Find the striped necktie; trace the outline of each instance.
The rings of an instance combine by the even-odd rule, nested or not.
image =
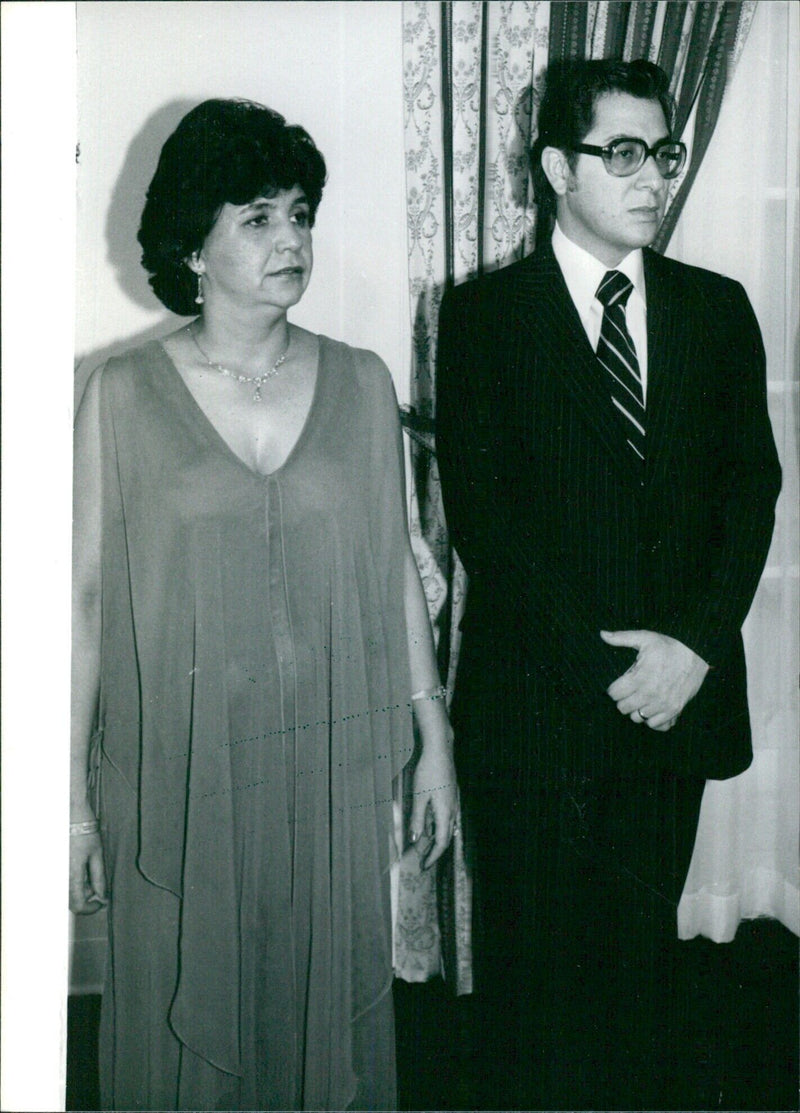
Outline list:
[[[625,418],[628,443],[639,458],[644,461],[645,449],[645,411],[642,383],[636,351],[626,325],[625,306],[633,287],[627,276],[618,271],[607,271],[598,287],[596,297],[604,307],[600,336],[596,353],[598,359],[610,376],[611,395],[613,403]]]

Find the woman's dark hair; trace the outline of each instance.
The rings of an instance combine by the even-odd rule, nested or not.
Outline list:
[[[614,59],[581,60],[570,59],[550,64],[547,72],[545,90],[538,113],[538,134],[531,152],[533,184],[538,220],[546,227],[552,224],[556,214],[556,196],[541,166],[541,154],[545,147],[555,147],[566,152],[570,166],[574,169],[576,157],[574,148],[584,140],[594,124],[595,107],[599,96],[611,93],[625,93],[641,99],[658,100],[663,110],[667,126],[671,130],[674,118],[674,101],[669,92],[669,81],[665,72],[655,64],[644,60],[626,62]]]
[[[268,197],[300,185],[309,204],[312,226],[325,182],[326,169],[323,157],[303,127],[287,125],[282,115],[262,105],[239,99],[211,99],[190,110],[163,146],[156,171],[149,188],[137,238],[143,249],[142,262],[154,292],[167,308],[180,315],[195,315],[196,277],[184,261],[200,249],[225,203],[243,205],[260,196]]]

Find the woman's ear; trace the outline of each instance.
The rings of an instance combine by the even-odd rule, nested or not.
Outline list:
[[[187,257],[183,260],[186,266],[197,275],[202,275],[205,271],[205,265],[200,257],[198,252],[193,252],[191,256]]]
[[[572,175],[566,153],[558,148],[548,146],[543,149],[541,155],[541,162],[542,168],[556,196],[564,196],[570,187]]]

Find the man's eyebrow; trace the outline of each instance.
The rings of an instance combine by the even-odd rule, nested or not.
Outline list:
[[[609,137],[605,142],[608,143],[614,142],[618,140],[633,140],[644,143],[649,146],[651,146],[644,137],[640,135],[634,135],[627,132],[620,132]],[[653,142],[657,143],[660,142],[664,139],[670,138],[669,133],[668,133]]]

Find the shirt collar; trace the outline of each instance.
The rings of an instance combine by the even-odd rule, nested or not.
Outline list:
[[[581,313],[588,310],[595,298],[596,291],[603,277],[609,269],[615,269],[625,274],[631,281],[635,291],[646,306],[643,256],[641,248],[635,249],[625,256],[615,268],[610,268],[566,236],[556,220],[552,238],[552,248],[574,303]]]

